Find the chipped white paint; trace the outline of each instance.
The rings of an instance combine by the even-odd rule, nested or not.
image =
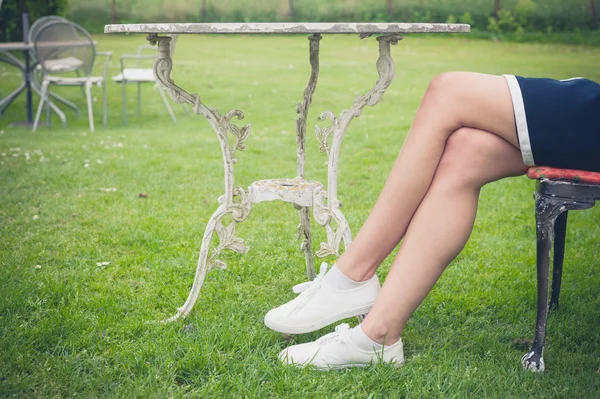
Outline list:
[[[417,33],[463,33],[470,32],[470,26],[465,24],[419,23],[157,23],[150,23],[146,24],[110,24],[105,26],[104,33],[119,33],[194,34],[266,34],[270,33],[279,34],[323,34],[327,33],[340,34],[394,34]]]
[[[317,252],[317,256],[339,255],[339,247],[342,241],[347,247],[352,240],[349,226],[340,209],[341,203],[337,197],[338,169],[341,143],[347,129],[354,118],[359,116],[366,105],[374,106],[380,99],[394,77],[394,63],[391,57],[390,48],[392,44],[397,44],[401,37],[397,35],[385,35],[377,38],[379,45],[379,58],[376,63],[376,67],[379,74],[379,79],[371,90],[367,94],[356,97],[355,101],[349,109],[342,111],[339,118],[330,111],[322,113],[320,117],[321,120],[329,119],[332,123],[326,128],[315,127],[315,133],[321,145],[319,150],[328,154],[328,177],[327,196],[323,194],[319,197],[322,201],[317,201],[314,208],[315,218],[317,222],[325,227],[327,231],[328,243],[321,243],[321,249]],[[333,229],[330,224],[332,217],[337,225],[337,229]],[[327,141],[333,134],[331,144]]]
[[[315,91],[318,79],[319,69],[319,43],[322,37],[318,34],[315,34],[309,37],[310,42],[309,59],[311,66],[311,74],[306,88],[304,92],[304,98],[302,102],[297,104],[296,111],[299,116],[296,120],[296,131],[298,148],[297,149],[297,177],[304,178],[305,147],[306,135],[306,122],[309,108],[312,102],[312,98]]]
[[[297,104],[296,111],[298,115],[296,122],[297,162],[297,179],[304,179],[305,154],[306,132],[306,124],[308,113],[317,84],[319,71],[319,43],[322,38],[320,34],[313,34],[308,38],[310,42],[309,49],[309,60],[311,67],[311,73],[308,84],[304,91],[304,98],[302,102]],[[310,211],[307,206],[312,206],[313,202],[312,195],[310,205],[303,206],[298,202],[293,203],[299,212],[300,223],[298,226],[298,239],[302,239],[300,249],[304,251],[307,274],[310,281],[315,278],[310,217]],[[318,190],[312,189],[310,193],[314,195],[315,191],[322,191],[323,187],[319,182]]]
[[[538,357],[534,351],[531,351],[524,355],[521,360],[522,365],[525,370],[536,372],[545,372],[545,365],[543,357],[543,351]],[[537,358],[537,360],[533,359]]]
[[[228,249],[242,253],[248,250],[241,239],[235,236],[236,225],[247,218],[254,204],[266,201],[280,200],[291,203],[299,210],[300,222],[297,236],[302,239],[301,248],[304,252],[309,280],[314,277],[314,271],[309,207],[313,207],[313,216],[318,224],[326,228],[327,242],[321,244],[316,256],[339,255],[341,242],[347,248],[352,240],[350,228],[341,210],[341,203],[337,197],[338,169],[341,142],[352,120],[360,115],[366,105],[376,105],[394,77],[394,66],[389,47],[402,39],[396,32],[469,31],[458,25],[428,24],[154,24],[149,25],[108,25],[105,30],[111,32],[149,33],[147,39],[153,44],[158,43],[158,55],[153,68],[156,80],[176,102],[191,104],[195,113],[203,115],[209,122],[217,135],[222,153],[224,169],[224,194],[218,198],[219,206],[207,223],[201,245],[194,282],[186,302],[168,322],[186,316],[191,310],[198,297],[206,275],[213,267],[224,268],[226,264],[218,258],[223,250]],[[310,39],[310,53],[311,75],[304,93],[304,99],[297,107],[296,133],[297,139],[297,178],[260,180],[252,183],[246,192],[234,184],[235,151],[245,149],[245,141],[250,133],[250,124],[240,128],[230,121],[235,117],[240,120],[245,116],[238,110],[233,110],[224,115],[202,103],[199,95],[189,93],[177,86],[170,76],[173,65],[170,54],[170,37],[161,36],[157,33],[313,33]],[[328,174],[327,185],[304,178],[306,123],[308,112],[317,83],[319,68],[319,44],[321,32],[334,33],[360,33],[363,38],[378,33],[379,57],[376,63],[379,79],[367,94],[356,97],[351,107],[341,112],[338,118],[330,111],[321,114],[321,119],[330,119],[331,125],[325,128],[316,127],[316,133],[320,146],[320,151],[326,153]],[[225,226],[221,220],[226,215],[230,215],[232,220]],[[215,231],[220,239],[216,245],[212,242]],[[227,137],[232,134],[235,141],[231,146]]]
[[[297,178],[292,179],[278,179],[262,180],[252,183],[249,189],[249,195],[252,203],[258,203],[266,201],[280,200],[298,205],[302,207],[309,207],[313,206],[315,194],[323,189],[323,185],[318,182]]]
[[[225,268],[226,264],[217,258],[223,250],[228,249],[238,252],[247,252],[248,248],[244,244],[242,239],[235,237],[235,229],[236,225],[246,219],[251,209],[251,204],[243,188],[234,188],[234,165],[237,161],[234,157],[236,150],[245,150],[244,142],[250,134],[250,124],[240,128],[231,122],[231,118],[243,119],[243,113],[238,110],[232,110],[223,116],[218,111],[203,104],[197,94],[190,94],[176,85],[170,77],[172,66],[172,61],[170,57],[170,45],[171,37],[158,37],[150,35],[148,39],[154,44],[158,43],[158,56],[154,64],[153,69],[157,81],[168,93],[175,102],[192,104],[195,113],[203,115],[209,122],[217,135],[221,148],[223,158],[225,183],[224,195],[218,198],[219,206],[208,221],[203,237],[193,286],[184,305],[178,311],[176,315],[163,322],[169,322],[185,316],[191,311],[198,297],[206,275],[212,268]],[[209,258],[209,254],[214,231],[219,236],[219,244],[214,248]],[[232,221],[225,227],[222,222],[222,218],[226,215],[231,215]],[[234,136],[234,145],[230,146],[228,139],[229,132]]]
[[[548,312],[552,301],[548,302],[550,261],[554,237],[556,220],[564,212],[581,209],[588,209],[594,206],[596,199],[594,195],[590,192],[576,200],[578,194],[563,189],[573,184],[572,182],[542,178],[538,183],[538,187],[534,195],[535,200],[537,245],[538,306],[534,339],[531,351],[524,355],[521,362],[525,369],[536,372],[543,372],[545,367],[543,355],[546,333]],[[558,190],[562,186],[563,190]]]

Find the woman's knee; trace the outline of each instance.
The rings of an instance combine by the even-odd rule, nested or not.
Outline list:
[[[478,150],[480,146],[478,142],[477,137],[471,129],[467,128],[460,128],[449,136],[437,169],[436,177],[450,178],[454,180],[460,177],[470,180],[476,174],[475,169],[479,166],[480,158]]]
[[[433,78],[428,87],[425,95],[425,99],[434,99],[449,100],[456,97],[457,94],[462,87],[469,84],[469,78],[475,73],[469,72],[444,72]]]
[[[425,123],[429,123],[433,120],[443,127],[445,139],[455,130],[462,125],[461,121],[464,117],[464,112],[471,112],[465,106],[464,100],[466,87],[472,86],[472,78],[474,74],[469,72],[446,72],[437,76],[430,82],[419,108],[419,111],[415,118],[415,122]]]
[[[522,160],[520,151],[503,139],[492,133],[470,128],[460,128],[451,134],[448,139],[436,173],[436,179],[441,179],[451,184],[463,184],[479,186],[504,177],[521,175],[525,173],[527,169]]]

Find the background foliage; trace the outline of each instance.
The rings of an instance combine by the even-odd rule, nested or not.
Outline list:
[[[21,40],[23,30],[21,13],[29,13],[30,23],[42,16],[47,15],[63,15],[67,13],[69,0],[4,0],[0,9],[0,41],[12,41]]]
[[[293,15],[298,21],[390,21],[411,21],[442,22],[452,19],[472,24],[475,28],[487,30],[490,23],[489,18],[495,15],[495,0],[374,0],[368,1],[352,0],[196,0],[191,2],[187,0],[114,0],[118,22],[162,21],[166,22],[181,21],[191,22],[206,21],[280,21],[291,20]],[[502,0],[500,6],[502,10],[500,29],[515,29],[517,25],[527,30],[547,30],[570,31],[594,26],[591,7],[592,1],[598,7],[598,0]],[[92,2],[85,0],[71,0],[71,16],[85,19],[98,28],[106,21],[110,21],[112,0],[105,0]]]
[[[506,37],[517,40],[562,41],[581,43],[591,43],[593,37],[598,37],[598,11],[600,7],[600,0],[372,0],[367,2],[356,0],[118,0],[5,0],[0,13],[1,33],[0,41],[19,40],[22,34],[20,14],[28,9],[31,22],[43,15],[53,14],[64,15],[79,23],[92,32],[100,33],[106,23],[167,22],[233,22],[302,21],[322,22],[350,21],[457,22],[470,24],[475,32],[496,38]],[[595,28],[596,34],[590,34]]]

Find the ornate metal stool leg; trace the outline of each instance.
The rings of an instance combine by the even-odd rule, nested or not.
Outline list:
[[[559,300],[561,285],[565,248],[566,231],[567,225],[568,211],[565,211],[558,216],[555,223],[554,232],[554,251],[552,285],[550,304],[550,309],[558,309],[559,305]]]
[[[537,260],[537,283],[538,287],[537,308],[537,315],[535,335],[532,351],[523,356],[522,361],[523,368],[535,371],[544,371],[543,350],[547,320],[548,304],[548,288],[549,272],[550,254],[552,246],[552,236],[556,217],[561,211],[562,201],[556,201],[535,193],[536,205]]]
[[[558,197],[551,193],[552,181],[539,181],[537,190],[534,194],[536,213],[537,247],[537,282],[538,286],[536,327],[534,340],[531,351],[523,356],[521,361],[524,369],[540,372],[544,371],[543,351],[545,342],[547,319],[549,307],[548,297],[550,254],[552,247],[553,234],[557,217],[565,211],[575,209],[586,209],[592,207],[595,202]]]
[[[237,161],[235,157],[236,150],[245,150],[244,143],[250,133],[250,125],[239,127],[231,123],[231,118],[243,119],[243,113],[238,110],[232,110],[223,116],[218,111],[203,104],[198,95],[188,93],[176,85],[170,77],[172,66],[172,61],[170,57],[170,37],[159,37],[155,35],[149,35],[148,40],[153,44],[158,43],[158,56],[154,64],[153,70],[157,81],[176,103],[187,103],[193,106],[194,112],[202,115],[209,121],[215,132],[220,143],[224,166],[224,179],[225,187],[224,194],[218,198],[220,205],[208,222],[203,238],[194,283],[186,301],[178,311],[176,315],[163,322],[170,322],[189,313],[198,297],[207,272],[214,267],[223,268],[227,265],[216,257],[225,249],[243,253],[248,250],[241,239],[235,236],[236,225],[246,219],[251,209],[251,202],[243,189],[234,187],[234,165]],[[211,257],[209,254],[212,236],[215,230],[219,237],[219,244],[214,248]],[[222,217],[231,214],[232,221],[225,227],[222,222]],[[233,134],[235,141],[233,146],[229,144],[228,137],[229,133]]]

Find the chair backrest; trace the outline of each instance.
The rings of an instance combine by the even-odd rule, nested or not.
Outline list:
[[[89,76],[93,66],[96,54],[94,42],[89,33],[82,27],[74,23],[67,21],[60,21],[51,21],[41,26],[35,36],[33,43],[35,55],[45,74],[55,72],[55,70],[49,68],[50,65],[56,66],[63,62],[67,65],[72,66],[68,69],[72,71],[76,70],[81,71],[84,75]]]
[[[57,21],[69,21],[64,18],[59,16],[52,15],[50,16],[43,16],[38,19],[30,26],[28,34],[28,42],[33,43],[36,35],[40,29],[46,24],[50,22]]]

